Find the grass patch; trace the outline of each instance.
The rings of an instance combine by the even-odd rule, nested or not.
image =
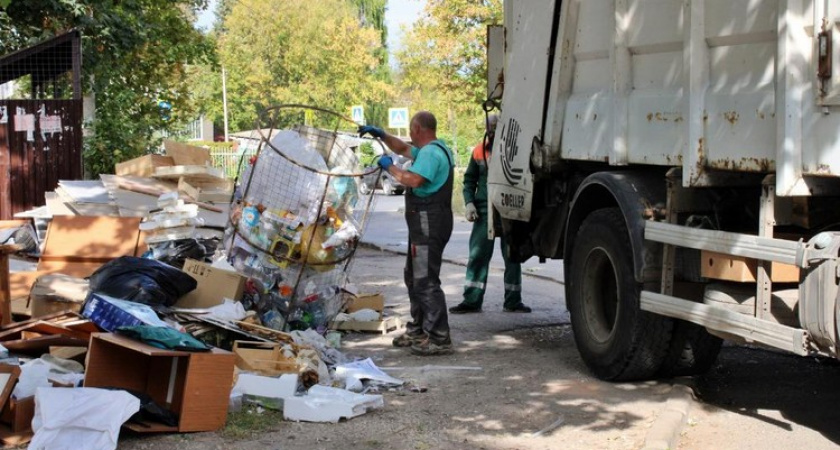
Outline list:
[[[282,412],[257,407],[253,405],[243,405],[243,408],[238,412],[229,413],[225,427],[221,430],[220,434],[225,438],[230,439],[240,439],[249,438],[261,433],[278,430],[283,420],[283,416]]]

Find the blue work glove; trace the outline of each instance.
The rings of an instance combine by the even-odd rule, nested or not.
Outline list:
[[[382,155],[377,162],[377,163],[384,171],[388,171],[389,167],[393,164],[393,160],[391,156],[386,155]]]
[[[361,137],[366,134],[368,134],[373,137],[381,139],[385,138],[385,132],[380,128],[372,126],[359,126],[358,129],[359,136]]]

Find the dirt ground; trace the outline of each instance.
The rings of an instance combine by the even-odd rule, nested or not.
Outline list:
[[[709,372],[692,380],[698,400],[689,415],[689,421],[682,433],[679,448],[684,450],[717,449],[757,450],[806,448],[810,450],[835,449],[840,447],[840,427],[836,426],[837,406],[840,402],[840,392],[837,388],[840,377],[840,363],[830,359],[804,358],[754,347],[727,345],[722,352],[714,368]]]
[[[184,449],[228,448],[325,449],[557,449],[638,449],[643,445],[645,434],[667,398],[672,385],[658,382],[623,384],[604,383],[591,378],[577,355],[562,298],[562,284],[528,276],[524,284],[524,301],[535,308],[532,314],[501,313],[502,289],[491,286],[483,313],[449,317],[457,350],[452,356],[418,357],[389,345],[395,334],[351,334],[344,337],[342,350],[349,355],[373,358],[376,364],[393,375],[427,389],[424,393],[401,390],[383,392],[386,407],[338,424],[292,423],[273,418],[267,430],[232,437],[229,431],[176,435],[146,436],[122,433],[120,449],[160,449],[176,447]],[[383,292],[395,313],[408,316],[408,303],[401,280],[402,256],[371,250],[361,250],[354,263],[353,281],[366,292]],[[449,305],[459,302],[464,267],[446,264],[442,272]],[[490,285],[501,286],[500,274],[492,274]],[[539,433],[553,424],[557,427]]]

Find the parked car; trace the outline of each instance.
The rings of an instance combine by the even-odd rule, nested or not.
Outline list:
[[[376,164],[365,168],[366,172],[371,171],[372,173],[368,176],[363,177],[363,181],[360,186],[361,193],[366,195],[371,193],[373,190],[381,188],[385,195],[399,195],[403,194],[405,190],[405,186],[399,182],[388,172],[377,170]],[[405,170],[411,166],[412,161],[408,158],[399,155],[393,154],[394,162],[396,166]]]

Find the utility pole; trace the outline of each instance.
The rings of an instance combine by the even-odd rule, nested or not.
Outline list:
[[[225,142],[229,142],[228,127],[228,112],[226,90],[226,74],[224,66],[222,66],[222,84],[223,104],[224,126],[224,138]]]

